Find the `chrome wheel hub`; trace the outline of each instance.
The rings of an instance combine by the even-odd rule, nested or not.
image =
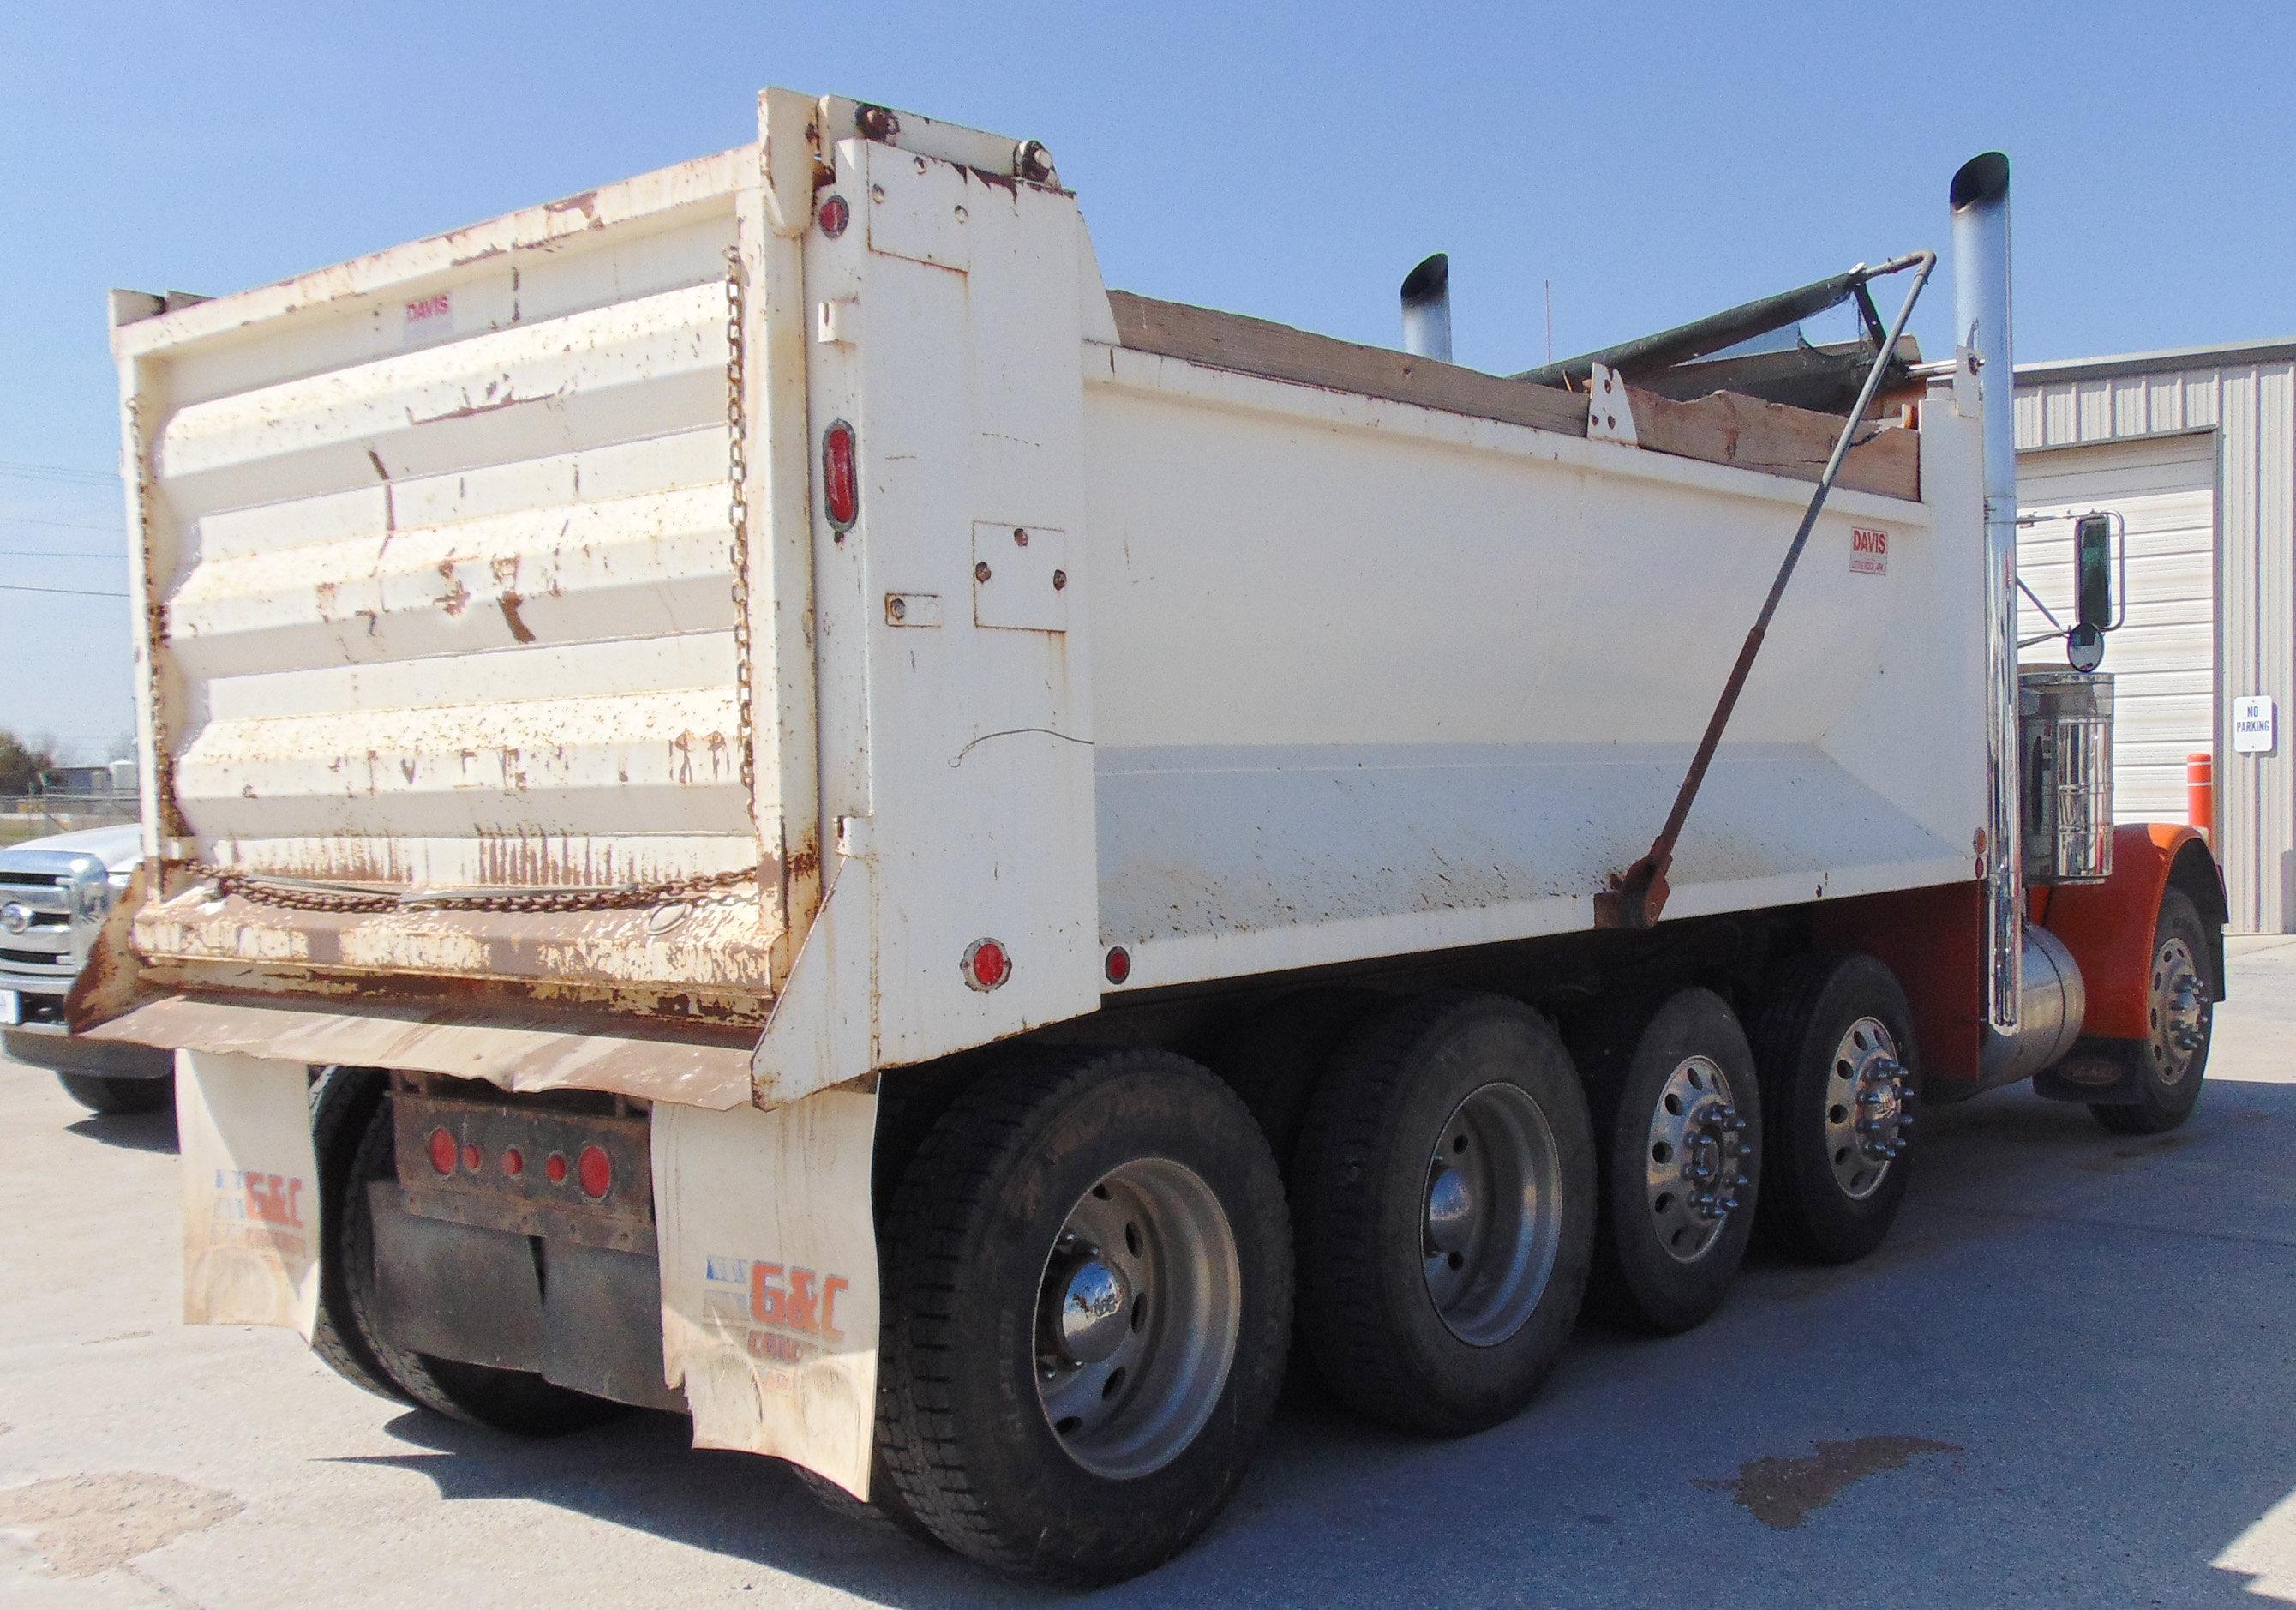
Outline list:
[[[2161,944],[2154,961],[2151,981],[2150,1049],[2155,1074],[2164,1085],[2174,1086],[2182,1080],[2207,1044],[2210,1029],[2210,1005],[2198,963],[2184,938],[2173,935]]]
[[[1218,1198],[1196,1173],[1168,1159],[1141,1159],[1115,1169],[1077,1201],[1046,1257],[1037,1298],[1035,1371],[1039,1404],[1059,1443],[1082,1467],[1111,1481],[1144,1476],[1169,1462],[1192,1442],[1218,1406],[1234,1355],[1242,1312],[1242,1278],[1233,1232]]]
[[[1878,1020],[1865,1016],[1851,1024],[1836,1047],[1826,1089],[1825,1137],[1829,1160],[1838,1184],[1854,1200],[1863,1200],[1877,1190],[1892,1163],[1906,1150],[1913,1124],[1911,1073],[1898,1056],[1892,1035]]]
[[[1652,1115],[1646,1139],[1645,1201],[1659,1244],[1678,1261],[1694,1262],[1716,1243],[1729,1215],[1739,1207],[1747,1160],[1747,1124],[1736,1108],[1727,1075],[1710,1058],[1693,1056],[1678,1064],[1667,1080]]]
[[[1554,1133],[1538,1103],[1516,1085],[1494,1082],[1469,1094],[1454,1111],[1439,1133],[1429,1162],[1423,1221],[1423,1257],[1428,1295],[1447,1328],[1469,1345],[1494,1346],[1515,1334],[1536,1309],[1554,1269],[1562,1229],[1560,1153]]]

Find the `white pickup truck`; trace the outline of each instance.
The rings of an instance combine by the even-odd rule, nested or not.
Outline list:
[[[2222,889],[2204,841],[2111,819],[2108,519],[2086,526],[2074,670],[2017,666],[2005,160],[1980,157],[1953,181],[1959,351],[1921,365],[1869,293],[1928,278],[1924,252],[1526,377],[1445,362],[1420,273],[1411,353],[1106,290],[1078,205],[1046,148],[845,99],[766,91],[755,144],[268,286],[213,300],[113,294],[141,652],[144,860],[71,1004],[88,1033],[177,1051],[190,1319],[295,1326],[353,1381],[449,1416],[537,1433],[628,1402],[688,1413],[696,1443],[773,1455],[997,1568],[1078,1583],[1123,1579],[1184,1548],[1243,1479],[1292,1357],[1367,1418],[1427,1435],[1492,1425],[1535,1394],[1583,1312],[1677,1331],[1715,1311],[1756,1228],[1822,1261],[1874,1247],[1903,1199],[1915,1108],[2029,1076],[2120,1129],[2164,1129],[2192,1109],[2221,981]],[[1849,299],[1867,331],[1849,350],[1743,346],[1761,325]]]
[[[142,830],[133,822],[79,829],[0,848],[0,1044],[18,1064],[53,1070],[74,1099],[99,1114],[150,1112],[169,1104],[173,1058],[166,1051],[116,1041],[96,1041],[72,1035],[66,1026],[64,1002],[109,910],[143,857]]]

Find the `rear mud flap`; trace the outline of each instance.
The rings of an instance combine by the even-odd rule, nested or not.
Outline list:
[[[279,1326],[294,1328],[308,1342],[315,1328],[319,1283],[320,1199],[308,1105],[307,1065],[248,1056],[177,1052],[176,1093],[184,1185],[184,1318],[187,1323]]]
[[[873,1434],[879,1317],[878,1269],[870,1190],[877,1094],[838,1086],[769,1112],[749,1107],[717,1112],[662,1103],[652,1108],[652,1146],[661,1276],[665,1374],[669,1386],[682,1384],[693,1414],[694,1444],[767,1454],[796,1462],[865,1499]]]

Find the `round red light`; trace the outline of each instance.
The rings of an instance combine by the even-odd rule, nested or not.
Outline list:
[[[483,1154],[476,1143],[465,1145],[463,1154],[463,1162],[466,1170],[475,1172],[480,1170],[484,1160]]]
[[[611,1188],[613,1171],[611,1158],[602,1147],[592,1145],[584,1147],[578,1154],[577,1166],[580,1186],[585,1194],[593,1198],[604,1198]]]
[[[554,1152],[547,1156],[545,1166],[545,1178],[553,1185],[563,1184],[569,1171],[569,1165],[563,1154]]]
[[[1111,983],[1119,985],[1125,983],[1129,976],[1131,962],[1128,950],[1122,946],[1109,949],[1104,960],[1104,975]]]
[[[832,239],[840,236],[848,226],[849,219],[849,206],[840,195],[832,194],[823,201],[819,209],[819,223],[824,234]]]
[[[525,1165],[522,1153],[518,1147],[512,1146],[505,1149],[502,1156],[502,1168],[506,1174],[514,1177],[521,1175]]]
[[[976,941],[968,949],[963,960],[963,970],[968,985],[986,992],[998,988],[1010,977],[1011,961],[1001,943],[992,939]]]
[[[435,1171],[443,1177],[452,1175],[456,1166],[458,1146],[455,1138],[444,1127],[433,1129],[428,1138],[428,1149],[430,1162]]]

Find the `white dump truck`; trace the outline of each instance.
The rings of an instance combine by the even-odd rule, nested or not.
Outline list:
[[[1488,1427],[1532,1397],[1583,1313],[1673,1331],[1715,1310],[1756,1228],[1821,1261],[1874,1248],[1900,1204],[1916,1108],[2031,1075],[2120,1129],[2165,1129],[2192,1108],[2221,984],[2222,891],[2206,842],[2182,826],[2112,824],[2109,797],[2112,512],[2081,524],[2072,667],[2019,671],[2005,160],[1980,157],[1955,177],[1956,351],[1923,364],[1871,296],[1928,278],[1923,252],[1523,377],[1445,362],[1441,264],[1409,283],[1414,351],[1375,349],[1108,290],[1048,149],[841,98],[764,93],[756,144],[234,296],[113,296],[139,643],[145,859],[70,1002],[77,1027],[177,1054],[189,1320],[293,1326],[353,1382],[451,1417],[540,1433],[629,1403],[689,1414],[695,1443],[769,1454],[992,1566],[1078,1583],[1125,1578],[1184,1548],[1237,1488],[1293,1359],[1356,1412],[1423,1434]],[[1761,333],[1846,298],[1866,333],[1833,347]]]

